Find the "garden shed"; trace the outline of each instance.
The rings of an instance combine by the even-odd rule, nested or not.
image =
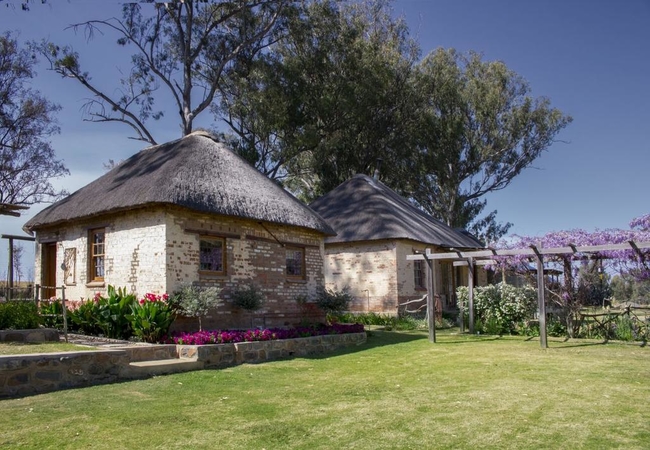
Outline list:
[[[316,213],[256,170],[208,133],[197,132],[178,140],[144,149],[96,180],[42,211],[24,225],[24,230],[35,235],[37,244],[35,279],[43,286],[66,286],[66,297],[71,300],[92,298],[97,291],[104,294],[108,286],[124,287],[140,296],[146,293],[172,293],[184,284],[221,287],[225,303],[203,320],[204,327],[278,326],[295,323],[316,311],[307,312],[296,299],[313,295],[323,284],[324,237],[335,234],[331,227]],[[256,284],[267,298],[262,308],[250,316],[232,307],[228,297],[234,290]],[[56,294],[51,291],[43,293],[43,297]]]
[[[337,234],[325,238],[325,272],[326,288],[339,290],[348,285],[355,300],[351,310],[395,314],[399,305],[411,300],[420,299],[427,293],[426,267],[423,261],[406,261],[406,255],[422,253],[428,248],[435,252],[484,248],[483,244],[464,230],[458,230],[448,226],[420,210],[378,180],[359,173],[309,205],[330,224]],[[467,267],[454,267],[450,261],[437,261],[436,266],[436,294],[440,296],[443,309],[455,309],[455,288],[467,282]],[[487,273],[482,269],[477,269],[476,278],[479,284],[487,284]]]

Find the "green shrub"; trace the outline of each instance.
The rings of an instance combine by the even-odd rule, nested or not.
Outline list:
[[[548,336],[559,337],[563,337],[567,335],[567,329],[565,324],[561,321],[555,318],[551,318],[547,323],[547,332]]]
[[[264,302],[265,298],[263,293],[259,287],[253,284],[235,290],[232,294],[233,306],[249,311],[253,311],[261,308]]]
[[[76,309],[69,311],[68,315],[70,331],[77,332],[88,335],[93,335],[97,336],[102,334],[102,330],[99,326],[99,312],[97,302],[91,300],[80,303]]]
[[[352,301],[352,296],[349,291],[349,287],[345,286],[342,290],[338,291],[322,288],[317,292],[316,302],[317,306],[328,314],[338,314],[347,310],[350,302]]]
[[[62,302],[58,300],[41,300],[39,304],[39,308],[40,324],[47,328],[51,328],[61,330],[63,329]]]
[[[495,334],[513,334],[517,332],[517,324],[532,317],[536,309],[537,294],[535,289],[529,286],[519,288],[503,283],[474,288],[475,330]],[[457,289],[458,304],[462,317],[466,318],[468,314],[469,293],[467,287],[462,286]]]
[[[202,330],[201,317],[206,315],[211,308],[216,308],[221,304],[221,300],[219,299],[220,289],[216,287],[202,287],[188,284],[181,287],[170,299],[172,307],[180,314],[187,317],[197,317],[199,324],[199,330]]]
[[[102,335],[109,338],[120,339],[127,339],[132,336],[132,332],[131,323],[128,317],[131,313],[131,305],[136,302],[136,296],[133,294],[127,294],[125,288],[120,288],[116,290],[113,286],[109,285],[107,291],[108,296],[104,297],[98,294],[93,299],[82,303],[77,310],[71,311],[70,316],[71,321],[81,332],[91,335]]]
[[[14,329],[18,330],[23,329],[29,329],[38,328],[39,324],[39,318],[36,304],[32,301],[7,301],[9,302],[0,303],[0,329]]]
[[[145,342],[152,343],[160,342],[165,338],[174,319],[174,314],[173,307],[168,302],[168,298],[167,294],[159,295],[148,293],[144,298],[136,302],[130,303],[131,314],[127,315],[133,334]]]

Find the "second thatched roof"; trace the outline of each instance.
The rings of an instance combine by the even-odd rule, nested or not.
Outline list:
[[[278,185],[254,169],[245,161],[207,133],[197,132],[175,141],[144,149],[101,177],[39,213],[25,224],[24,229],[29,232],[42,227],[54,225],[69,221],[158,204],[169,204],[183,207],[196,211],[308,228],[329,235],[335,234],[329,225],[317,214]]]
[[[379,181],[362,174],[358,174],[310,204],[311,208],[321,215],[332,227],[338,235],[326,238],[326,243],[338,243],[358,241],[368,241],[386,239],[407,239],[447,248],[470,249],[483,248],[483,244],[467,232],[454,229],[428,215],[411,204],[405,199]]]

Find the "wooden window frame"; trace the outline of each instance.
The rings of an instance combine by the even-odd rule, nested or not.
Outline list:
[[[425,262],[416,260],[413,267],[414,269],[414,286],[416,290],[427,290],[426,283],[426,272],[424,266]],[[418,275],[419,272],[419,277]]]
[[[226,238],[222,237],[211,236],[201,235],[199,238],[199,273],[201,274],[217,276],[225,276],[227,272],[227,257]],[[202,242],[220,242],[222,251],[221,254],[221,264],[222,270],[209,270],[201,268],[202,260],[201,262]]]
[[[97,282],[103,283],[105,281],[106,259],[106,228],[96,228],[89,230],[88,244],[89,260],[89,271],[88,282],[92,283]],[[101,243],[102,247],[102,253],[97,252],[97,248],[95,242],[95,238],[98,234],[102,234],[103,238]],[[96,274],[98,265],[96,259],[102,257],[103,276],[98,276]]]
[[[285,274],[288,279],[293,280],[304,280],[306,277],[306,267],[305,248],[297,246],[286,246],[285,249]],[[301,252],[301,273],[297,275],[295,274],[289,274],[288,271],[287,257],[288,252]]]

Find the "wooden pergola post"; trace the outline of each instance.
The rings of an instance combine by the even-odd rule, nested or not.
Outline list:
[[[8,263],[7,286],[7,290],[6,297],[7,301],[11,301],[13,292],[14,284],[14,280],[13,273],[14,269],[13,264],[13,237],[8,237],[9,246],[8,257]]]
[[[435,292],[435,281],[434,261],[430,258],[431,254],[431,250],[427,248],[423,256],[428,268],[427,275],[427,312],[429,335],[429,341],[435,344],[436,340],[435,319],[436,315],[434,298]]]
[[[540,344],[541,348],[548,348],[547,339],[546,319],[545,296],[545,284],[544,275],[543,256],[535,246],[531,246],[531,247],[535,253],[537,265],[538,302],[538,316],[540,339]]]
[[[474,334],[475,330],[474,305],[474,300],[473,296],[474,292],[474,262],[472,257],[467,258],[468,268],[468,297],[469,319],[469,330],[470,334]]]

